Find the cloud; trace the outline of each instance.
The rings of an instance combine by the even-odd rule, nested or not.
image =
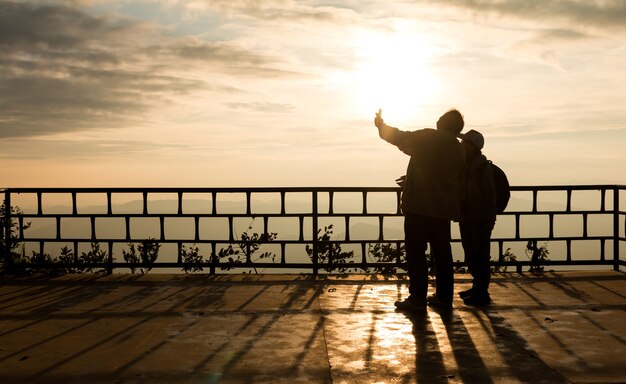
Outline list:
[[[564,65],[558,58],[558,53],[562,51],[562,47],[567,44],[571,44],[592,38],[588,35],[574,30],[558,29],[547,29],[535,32],[534,35],[526,39],[515,41],[503,48],[505,55],[511,57],[517,57],[521,56],[535,60],[540,63],[554,67],[558,69],[563,69]]]
[[[110,159],[119,156],[140,155],[145,156],[146,152],[154,152],[163,151],[163,144],[156,145],[145,141],[130,140],[126,139],[122,140],[58,140],[46,138],[13,138],[11,141],[11,146],[3,149],[0,158],[11,159],[49,160],[58,157],[58,154],[63,154],[63,159],[80,160],[92,160],[98,157]]]
[[[559,70],[571,70],[584,57],[578,54],[583,50],[590,52],[607,47],[619,46],[626,26],[626,2],[611,0],[557,0],[545,1],[501,0],[415,0],[413,4],[428,5],[430,10],[434,10],[446,15],[453,13],[461,21],[469,18],[477,27],[485,27],[494,31],[494,36],[477,44],[482,49],[488,47],[496,56],[544,65]],[[578,59],[575,63],[572,58]]]
[[[239,76],[268,78],[300,75],[284,68],[280,58],[250,50],[233,42],[207,41],[185,36],[172,36],[162,27],[146,22],[111,16],[92,16],[80,8],[25,2],[0,1],[0,139],[46,135],[55,133],[128,126],[132,124],[143,124],[150,112],[194,92],[241,92],[242,83],[235,80]]]
[[[227,103],[227,106],[233,109],[242,110],[247,110],[257,112],[265,112],[279,113],[292,112],[295,108],[293,105],[281,103],[261,102],[249,102],[247,103]]]
[[[626,29],[626,3],[622,0],[559,0],[543,1],[509,0],[505,1],[497,0],[440,0],[426,2],[438,6],[451,6],[474,12],[478,15],[495,15],[519,18],[535,21],[562,22],[574,29],[584,26],[600,30],[613,29]]]
[[[157,45],[146,47],[145,52],[150,57],[158,57],[163,61],[169,61],[173,63],[185,63],[188,67],[195,67],[200,70],[206,69],[206,65],[210,65],[212,70],[216,69],[223,73],[239,76],[266,77],[306,76],[305,74],[282,68],[283,64],[279,58],[271,55],[252,51],[240,46],[233,42],[207,42],[191,37],[183,37],[164,45]]]
[[[334,6],[310,5],[300,2],[285,0],[257,0],[253,1],[245,0],[198,0],[194,1],[187,1],[177,2],[184,6],[189,13],[212,11],[229,17],[244,16],[265,20],[300,21],[333,22],[344,21],[352,16],[353,12],[350,8]]]

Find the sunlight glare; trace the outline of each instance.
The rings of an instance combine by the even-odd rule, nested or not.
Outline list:
[[[430,63],[434,54],[434,49],[426,40],[423,35],[399,32],[391,36],[379,34],[361,37],[357,43],[357,62],[355,76],[356,107],[359,113],[375,113],[380,107],[383,111],[383,116],[393,116],[394,121],[405,120],[417,115],[421,107],[436,96],[438,89],[438,80],[433,73]]]

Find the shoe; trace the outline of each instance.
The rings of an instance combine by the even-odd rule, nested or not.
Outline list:
[[[405,299],[406,300],[398,301],[394,302],[395,307],[399,310],[415,310],[424,309],[427,303],[425,299],[417,299],[415,296],[411,295]]]
[[[472,286],[472,288],[462,291],[461,291],[457,294],[463,299],[467,298],[468,297],[474,292],[474,288]]]
[[[452,306],[452,300],[449,301],[441,300],[435,293],[427,298],[427,302],[429,306],[440,308],[451,308]]]
[[[490,304],[491,303],[491,299],[488,293],[478,294],[480,293],[475,293],[463,299],[465,305],[472,306],[486,306]]]

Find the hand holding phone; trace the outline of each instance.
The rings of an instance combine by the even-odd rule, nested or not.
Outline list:
[[[382,118],[382,109],[379,108],[377,113],[376,113],[374,121],[374,125],[379,128],[383,126],[384,125],[384,121]]]

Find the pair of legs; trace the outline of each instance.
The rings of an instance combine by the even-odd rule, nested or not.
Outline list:
[[[452,303],[454,281],[452,255],[450,241],[451,237],[450,220],[437,218],[405,212],[404,230],[405,234],[405,245],[410,283],[409,291],[412,296],[419,300],[426,300],[428,285],[428,271],[426,255],[427,244],[430,244],[432,258],[435,264],[436,294],[439,301],[446,303]]]
[[[488,290],[491,278],[490,261],[490,243],[491,235],[495,222],[494,220],[464,220],[459,223],[462,244],[465,255],[465,262],[473,279],[472,292],[473,295],[483,295],[488,297]]]

